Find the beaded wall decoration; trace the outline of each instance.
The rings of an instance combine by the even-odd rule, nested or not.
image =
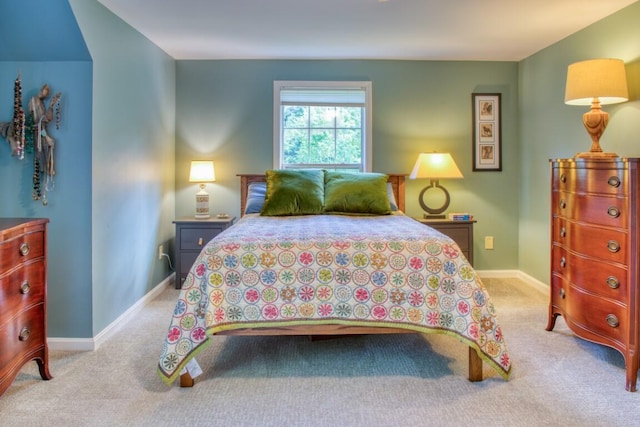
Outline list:
[[[54,151],[56,140],[50,134],[48,130],[48,124],[54,120],[56,129],[60,130],[61,105],[60,107],[61,92],[55,93],[46,106],[50,91],[49,85],[44,84],[36,95],[31,98],[28,104],[28,117],[22,107],[22,83],[19,74],[14,85],[14,109],[12,121],[0,123],[0,135],[7,139],[11,147],[12,155],[22,160],[26,153],[33,154],[33,160],[34,170],[32,180],[32,199],[37,200],[42,200],[43,205],[48,205],[47,193],[53,190],[55,185],[54,180],[55,174]]]
[[[42,200],[43,205],[47,205],[47,193],[54,189],[54,178],[55,174],[54,155],[54,151],[56,140],[49,134],[47,126],[55,117],[56,129],[59,129],[60,121],[60,103],[61,93],[56,93],[50,100],[48,107],[45,104],[50,92],[50,87],[45,83],[41,88],[37,95],[31,98],[28,105],[28,111],[29,115],[28,124],[30,147],[33,146],[34,160],[33,187],[32,196],[34,200]]]
[[[8,122],[0,123],[0,135],[7,139],[11,147],[12,155],[21,160],[24,158],[25,140],[25,114],[22,105],[22,84],[20,74],[19,74],[14,83],[14,108],[12,121]]]

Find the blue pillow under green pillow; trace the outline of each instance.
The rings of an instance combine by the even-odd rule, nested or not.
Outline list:
[[[278,216],[319,214],[323,213],[324,193],[324,170],[301,170],[287,169],[285,170],[266,170],[266,190],[265,201],[261,211],[261,215],[268,216]]]
[[[391,207],[387,191],[388,175],[380,173],[358,173],[329,171],[325,170],[324,183],[324,211],[328,213],[340,213],[385,215],[390,213]]]

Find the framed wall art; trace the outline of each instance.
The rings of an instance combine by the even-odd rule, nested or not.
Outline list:
[[[501,150],[501,94],[497,93],[489,93],[485,94],[477,93],[472,94],[473,138],[473,171],[502,171]]]

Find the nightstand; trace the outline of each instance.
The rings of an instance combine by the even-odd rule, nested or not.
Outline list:
[[[430,226],[453,239],[458,245],[471,265],[473,265],[473,227],[476,220],[437,220],[416,218],[417,221]]]
[[[214,217],[207,219],[196,219],[192,217],[187,217],[178,219],[173,222],[176,226],[175,248],[176,278],[176,288],[180,289],[189,272],[190,269],[204,246],[212,239],[223,231],[233,225],[236,217],[220,218]]]

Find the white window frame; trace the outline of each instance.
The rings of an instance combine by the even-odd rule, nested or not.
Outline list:
[[[274,94],[273,98],[274,122],[273,147],[273,165],[274,169],[282,169],[284,164],[282,153],[282,119],[281,90],[290,88],[313,89],[353,89],[355,88],[364,90],[365,96],[364,114],[362,127],[363,137],[363,143],[360,170],[364,172],[372,172],[372,81],[274,81]]]

